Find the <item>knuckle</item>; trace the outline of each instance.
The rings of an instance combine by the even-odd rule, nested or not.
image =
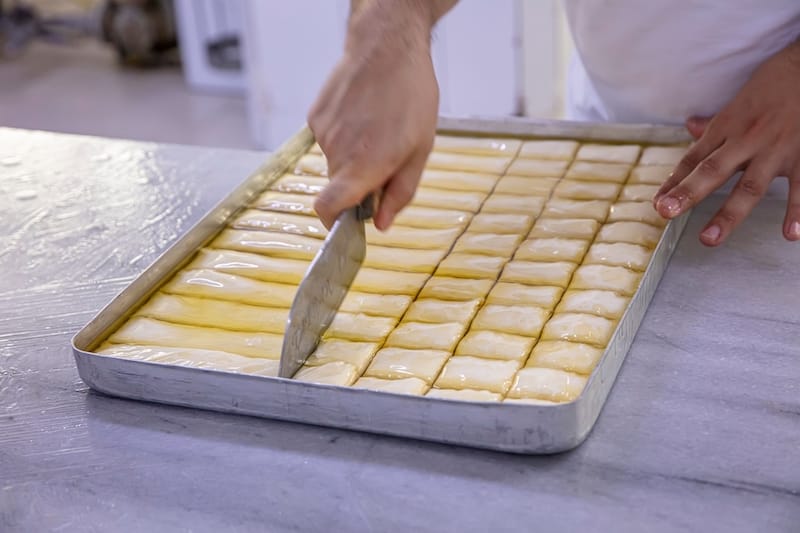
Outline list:
[[[754,198],[760,198],[765,192],[766,188],[762,181],[752,177],[744,176],[738,183],[737,188],[741,193]]]
[[[671,180],[674,175],[681,174],[685,175],[690,173],[695,170],[703,159],[693,150],[689,150],[681,159],[677,166],[676,172],[673,173],[670,177]]]
[[[732,226],[736,226],[739,220],[739,216],[728,208],[724,208],[719,211],[716,217],[717,221],[723,225]]]
[[[699,173],[703,175],[710,176],[719,176],[722,172],[722,165],[720,161],[717,157],[713,156],[709,156],[700,161],[696,168]]]

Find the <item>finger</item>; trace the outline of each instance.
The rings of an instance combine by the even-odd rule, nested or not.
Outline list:
[[[374,223],[377,229],[384,231],[390,228],[396,216],[406,205],[412,201],[421,177],[428,155],[424,150],[420,150],[397,172],[384,189],[379,208],[374,218]]]
[[[749,165],[742,176],[721,208],[714,216],[700,235],[701,242],[708,246],[716,246],[724,242],[733,231],[751,212],[764,195],[770,183],[776,176],[778,172],[778,163],[764,162],[757,159]]]
[[[326,228],[330,229],[341,212],[358,204],[370,191],[370,186],[364,186],[364,181],[356,179],[356,176],[350,176],[346,179],[342,173],[332,176],[329,183],[318,196],[314,204],[314,208]]]
[[[670,219],[680,215],[694,206],[724,183],[751,158],[755,149],[750,145],[728,141],[698,162],[690,173],[674,186],[666,190],[658,199],[656,203],[656,210],[665,218]],[[691,157],[689,163],[694,161]]]
[[[686,120],[686,126],[688,131],[692,137],[696,140],[700,139],[703,135],[708,125],[711,121],[713,117],[705,117],[693,116]]]
[[[800,241],[800,169],[789,179],[789,194],[786,215],[784,222],[784,235],[787,240],[792,241]]]

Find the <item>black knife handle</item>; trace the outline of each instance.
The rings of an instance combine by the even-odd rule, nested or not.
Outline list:
[[[378,199],[378,195],[374,193],[369,193],[357,207],[357,216],[358,220],[365,221],[372,218],[377,210]]]

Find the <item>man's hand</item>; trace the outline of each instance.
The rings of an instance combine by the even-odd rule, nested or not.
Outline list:
[[[666,218],[674,218],[695,205],[723,184],[739,170],[745,171],[725,203],[700,234],[702,244],[713,246],[721,244],[748,215],[763,196],[772,180],[779,176],[787,176],[791,184],[783,231],[786,240],[800,241],[800,40],[787,47],[760,66],[733,100],[710,120],[692,117],[687,122],[687,128],[697,140],[655,197],[654,202],[659,213]]]
[[[309,114],[308,123],[327,158],[330,183],[316,201],[315,208],[323,223],[330,228],[340,212],[359,203],[371,192],[378,192],[381,200],[373,221],[378,229],[387,229],[401,209],[412,200],[434,140],[438,110],[438,89],[430,54],[430,34],[434,23],[456,2],[452,0],[362,0],[354,2],[344,55],[330,76]]]

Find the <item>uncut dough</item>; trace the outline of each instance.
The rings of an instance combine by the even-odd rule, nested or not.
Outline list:
[[[593,314],[611,319],[619,319],[624,312],[630,300],[627,296],[620,295],[612,291],[598,290],[568,290],[562,298],[555,312],[558,313],[584,313]]]
[[[436,249],[449,248],[461,232],[461,229],[456,227],[452,228],[426,229],[394,225],[387,231],[377,230],[373,224],[367,224],[365,229],[367,244],[412,249]]]
[[[584,264],[601,264],[613,266],[621,266],[638,271],[644,271],[648,265],[652,253],[650,249],[642,246],[628,243],[596,243],[591,246],[584,260]]]
[[[389,271],[365,267],[361,267],[351,285],[351,289],[362,292],[372,293],[402,295],[416,295],[420,288],[424,285],[428,278],[428,274],[420,273]]]
[[[494,190],[494,193],[519,195],[548,197],[558,182],[558,178],[552,177],[530,177],[510,176],[511,175],[500,178]]]
[[[469,300],[477,298],[484,298],[489,292],[495,280],[493,279],[472,279],[456,278],[436,275],[430,278],[419,294],[419,298],[427,298],[460,301]]]
[[[392,380],[368,377],[362,377],[353,384],[353,387],[398,394],[423,395],[428,387],[425,381],[414,377]]]
[[[642,184],[631,184],[624,186],[619,196],[619,201],[625,201],[638,202],[651,201],[660,188],[658,185]]]
[[[364,376],[388,379],[400,379],[410,377],[414,377],[424,380],[428,385],[434,380],[447,360],[450,356],[450,352],[439,350],[418,350],[388,347],[380,350],[374,358]]]
[[[327,235],[328,231],[318,218],[309,216],[266,211],[254,209],[248,209],[238,216],[231,222],[230,226],[236,229],[249,230],[255,230],[302,235],[324,239]]]
[[[515,260],[532,261],[564,261],[580,263],[586,252],[589,247],[589,241],[580,239],[545,238],[527,240],[519,246],[514,257]]]
[[[159,346],[148,346],[117,344],[110,344],[106,343],[97,350],[98,354],[135,360],[195,368],[201,368],[273,377],[278,375],[279,360],[248,357],[221,351]]]
[[[313,154],[323,154],[323,152],[321,148],[318,143],[315,142],[310,148],[309,147],[308,153]]]
[[[316,197],[310,195],[304,194],[283,193],[274,191],[265,191],[252,203],[252,207],[265,210],[299,214],[311,216],[317,216],[313,206]]]
[[[662,229],[639,222],[622,221],[607,224],[602,227],[597,235],[596,242],[625,242],[642,245],[652,248],[658,243],[662,233]]]
[[[447,250],[424,250],[406,249],[369,245],[367,249],[365,260],[363,265],[372,268],[405,272],[414,272],[431,273],[439,263]]]
[[[457,253],[452,253],[440,263],[436,271],[437,276],[461,277],[466,278],[475,278],[496,279],[506,261],[505,258],[484,255]]]
[[[347,313],[339,311],[334,318],[324,335],[325,338],[337,338],[356,341],[377,342],[384,340],[392,330],[397,322],[394,318]]]
[[[558,302],[564,290],[563,288],[550,286],[534,286],[515,283],[503,282],[498,282],[489,293],[487,299],[487,303],[506,305],[532,305],[550,310],[554,308]]]
[[[596,315],[577,313],[556,313],[545,325],[542,335],[542,340],[563,340],[581,343],[585,343],[600,347],[605,347],[613,334],[616,322]]]
[[[334,361],[317,366],[304,366],[299,369],[293,377],[294,380],[322,384],[340,386],[349,386],[357,379],[358,375],[355,367],[347,363],[340,361]]]
[[[437,135],[434,140],[434,144],[433,149],[441,152],[449,152],[469,154],[490,155],[516,154],[522,144],[520,140],[505,138],[490,138]]]
[[[281,351],[283,336],[279,334],[231,331],[221,329],[179,325],[148,318],[134,316],[109,337],[109,342],[117,344],[138,344],[223,351],[239,355],[272,359],[279,359]]]
[[[569,283],[571,276],[577,265],[574,263],[562,261],[548,262],[536,262],[516,260],[512,260],[505,267],[500,277],[502,281],[519,283],[531,285],[549,285],[561,287],[566,287]]]
[[[476,299],[465,301],[453,301],[433,299],[417,299],[408,310],[405,317],[405,321],[434,323],[451,322],[455,322],[465,324],[469,323],[473,317],[481,303],[481,299]]]
[[[658,227],[664,227],[668,221],[660,216],[653,206],[651,202],[647,202],[620,202],[612,205],[609,211],[608,222],[627,221],[633,221],[646,223]]]
[[[629,296],[633,295],[637,290],[641,276],[641,273],[633,271],[623,267],[600,265],[582,265],[575,272],[570,288],[573,289],[588,289],[611,290]]]
[[[530,367],[540,367],[551,368],[586,375],[591,374],[603,353],[602,349],[585,344],[562,341],[541,341],[535,346],[526,366]]]
[[[639,164],[647,166],[652,165],[663,165],[674,166],[678,164],[688,149],[686,146],[652,146],[644,149]]]
[[[409,205],[400,212],[395,219],[395,224],[399,226],[404,226],[427,229],[445,229],[454,228],[463,229],[470,222],[472,215],[470,212],[450,209],[443,209],[428,207]]]
[[[229,250],[205,249],[200,250],[191,263],[185,269],[192,270],[211,269],[229,274],[240,275],[260,280],[291,284],[298,284],[303,278],[310,262],[292,259],[273,257],[257,254]]]
[[[487,194],[467,191],[455,191],[421,187],[417,191],[410,205],[415,206],[463,211],[474,213],[479,210]]]
[[[161,288],[162,292],[173,294],[217,299],[271,307],[291,307],[297,288],[293,285],[260,281],[248,278],[210,270],[185,270],[178,273]]]
[[[633,169],[628,180],[628,184],[639,184],[662,185],[667,179],[670,173],[674,170],[674,166],[667,166],[658,165],[654,166],[638,166]]]
[[[628,175],[631,169],[630,165],[624,164],[575,161],[566,173],[565,178],[572,180],[599,182],[611,182],[620,183],[625,182]]]
[[[534,338],[496,331],[488,330],[479,330],[473,329],[463,338],[456,348],[455,355],[464,355],[494,359],[523,361],[528,355],[535,342]]]
[[[442,170],[428,169],[423,172],[419,186],[441,189],[460,191],[472,191],[484,193],[489,193],[493,188],[498,179],[498,175]]]
[[[308,358],[306,362],[306,366],[318,366],[337,361],[345,362],[354,366],[358,375],[361,375],[367,367],[379,348],[379,344],[372,342],[361,342],[329,338],[321,341],[315,350]]]
[[[137,316],[143,316],[173,323],[204,327],[220,328],[228,330],[264,332],[283,334],[286,328],[288,308],[272,308],[212,299],[157,293],[137,312]]]
[[[486,156],[437,152],[435,151],[430,154],[425,167],[430,169],[453,170],[469,172],[488,173],[498,175],[503,173],[513,157],[510,154],[497,156]]]
[[[412,300],[412,297],[407,295],[396,295],[374,294],[365,293],[349,290],[340,307],[340,311],[358,314],[362,314],[400,318],[405,312]]]
[[[559,402],[568,402],[577,398],[584,389],[587,379],[583,376],[549,368],[526,368],[519,371],[508,394],[509,398],[531,398]]]
[[[476,402],[498,402],[503,398],[500,394],[482,390],[463,389],[459,390],[453,389],[434,389],[429,390],[425,397],[453,400]]]
[[[540,405],[558,405],[559,402],[554,402],[550,401],[531,398],[505,398],[503,401],[504,404],[517,404]]]
[[[517,159],[511,164],[506,172],[507,175],[533,177],[553,177],[557,178],[563,176],[569,164],[570,161],[554,160]]]
[[[604,200],[580,200],[554,197],[549,199],[541,216],[549,218],[589,218],[604,222],[608,214],[611,202]]]
[[[311,195],[317,195],[326,187],[329,182],[328,178],[316,176],[302,176],[287,174],[274,182],[270,187],[271,190],[280,192]]]
[[[550,311],[542,308],[531,306],[509,306],[493,304],[486,304],[477,314],[472,324],[472,329],[488,330],[532,337],[538,336],[550,315]]]
[[[529,215],[513,214],[487,213],[477,213],[468,228],[468,232],[479,233],[520,234],[526,234],[530,229],[533,223],[533,217]]]
[[[488,197],[481,208],[481,213],[489,213],[524,214],[536,217],[540,214],[545,204],[546,198],[542,197],[529,197],[517,195],[505,194],[499,194],[495,192]]]
[[[641,151],[640,145],[624,145],[602,144],[591,143],[582,145],[578,151],[574,159],[585,161],[589,161],[611,163],[627,163],[631,164],[636,161]]]
[[[492,360],[468,356],[454,356],[449,359],[436,382],[435,387],[445,389],[470,389],[485,390],[502,394],[507,391],[519,366],[517,361]]]
[[[285,233],[279,233],[225,229],[208,245],[213,248],[235,250],[262,254],[271,256],[307,260],[312,260],[321,247],[323,241],[316,238]]]
[[[535,140],[523,142],[518,157],[528,159],[543,159],[548,160],[552,159],[568,161],[572,159],[579,145],[578,141],[564,140]]]
[[[452,352],[456,344],[463,334],[466,328],[466,324],[456,323],[439,323],[435,324],[416,322],[401,322],[394,330],[386,341],[385,347],[394,347],[414,349],[426,349],[441,350]]]
[[[294,170],[295,174],[307,174],[318,176],[327,176],[328,169],[326,157],[321,153],[317,154],[310,153],[302,156],[298,161]]]
[[[453,252],[470,253],[504,257],[508,258],[513,254],[522,239],[522,235],[508,234],[486,233],[476,233],[468,232],[461,235],[453,248]]]
[[[529,238],[549,238],[553,237],[560,238],[581,239],[588,240],[592,239],[600,226],[599,222],[593,219],[568,219],[540,218],[536,222],[529,235]]]
[[[556,187],[553,192],[553,196],[559,198],[566,198],[576,200],[614,200],[620,192],[620,185],[616,183],[600,182],[592,182],[564,179]]]

